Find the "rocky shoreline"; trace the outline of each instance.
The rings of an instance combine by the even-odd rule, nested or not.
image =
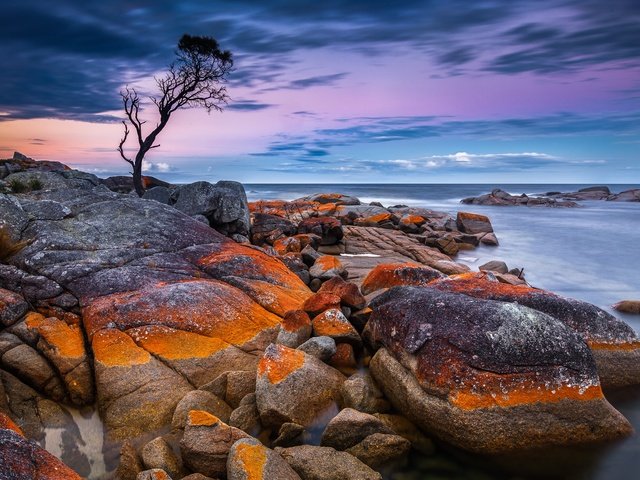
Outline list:
[[[558,192],[548,192],[541,195],[529,196],[525,194],[517,195],[510,194],[501,189],[494,189],[491,193],[469,198],[462,199],[460,203],[474,205],[501,206],[516,206],[566,208],[580,207],[579,201],[602,201],[625,202],[640,202],[640,189],[633,189],[624,191],[616,194],[611,192],[607,186],[594,186],[581,189],[576,192],[570,192],[566,193]]]
[[[175,187],[148,177],[145,197],[132,196],[126,178],[101,179],[54,162],[39,162],[17,155],[0,163],[0,376],[0,477],[56,479],[99,477],[79,448],[84,442],[72,411],[96,407],[104,427],[103,452],[108,471],[102,477],[122,480],[289,479],[378,479],[393,472],[410,455],[432,460],[442,444],[488,456],[607,442],[632,434],[630,423],[606,400],[602,389],[640,385],[640,339],[627,324],[595,306],[528,286],[522,271],[493,261],[474,272],[455,258],[460,251],[499,244],[488,217],[466,212],[451,215],[427,209],[362,203],[356,198],[334,193],[315,194],[294,201],[249,201],[237,182],[201,182]],[[59,460],[42,449],[51,431],[60,433],[64,446]]]

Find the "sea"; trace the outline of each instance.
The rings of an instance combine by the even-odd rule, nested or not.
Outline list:
[[[462,252],[455,259],[475,270],[485,262],[495,259],[505,261],[510,268],[524,268],[525,277],[531,285],[595,304],[624,320],[640,333],[640,315],[621,314],[610,307],[623,299],[640,299],[640,203],[628,202],[586,201],[578,208],[512,207],[462,205],[460,199],[487,193],[498,187],[512,194],[540,195],[549,192],[573,192],[592,185],[566,184],[244,184],[249,201],[275,199],[291,200],[320,192],[337,192],[358,197],[362,203],[379,202],[385,206],[402,205],[423,207],[447,212],[455,216],[457,210],[479,213],[489,216],[500,243],[498,247],[481,246],[475,250]],[[445,445],[438,445],[436,456],[428,458],[413,456],[408,465],[391,468],[385,477],[394,480],[457,478],[561,478],[602,480],[640,478],[640,437],[638,433],[628,439],[601,447],[545,452],[517,462],[471,456]],[[640,387],[606,392],[607,399],[630,420],[636,431],[640,433]],[[636,185],[609,184],[609,188],[615,193],[640,187]]]

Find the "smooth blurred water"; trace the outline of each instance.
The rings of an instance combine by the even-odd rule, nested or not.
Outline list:
[[[463,205],[459,203],[462,198],[488,193],[494,188],[500,188],[513,194],[540,194],[551,191],[571,192],[590,185],[565,185],[513,184],[505,185],[435,184],[431,185],[363,184],[311,184],[307,185],[269,184],[246,184],[249,200],[268,199],[290,200],[318,192],[337,192],[358,197],[363,203],[377,201],[387,206],[400,204],[425,207],[450,212],[453,216],[458,211],[470,211],[488,215],[500,242],[500,247],[481,247],[475,250],[462,252],[456,259],[474,268],[491,259],[502,259],[511,267],[524,267],[526,278],[532,285],[593,303],[615,314],[640,332],[640,316],[624,315],[611,309],[611,304],[624,299],[640,299],[640,203],[595,201],[581,202],[582,208],[498,207]],[[542,478],[619,479],[640,478],[640,439],[637,435],[611,446],[568,451],[561,449],[535,461],[544,466],[544,461],[559,455],[559,461],[571,466],[572,475],[560,472],[556,463],[538,475]],[[486,467],[491,464],[454,450],[440,455],[434,463],[415,457],[409,467],[390,474],[389,478],[399,479],[420,478],[490,478],[506,476]],[[616,392],[607,392],[607,399],[631,421],[636,431],[640,431],[640,387]],[[612,191],[617,192],[640,187],[636,185],[608,185]],[[525,474],[516,468],[516,475],[510,478],[520,478]]]

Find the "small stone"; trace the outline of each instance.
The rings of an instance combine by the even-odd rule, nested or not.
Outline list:
[[[479,271],[491,271],[491,272],[504,274],[508,272],[509,268],[505,262],[497,260],[493,260],[479,266]]]
[[[332,447],[338,450],[345,450],[363,441],[366,437],[375,433],[391,434],[395,433],[375,416],[368,414],[349,408],[345,408],[329,422],[322,435],[321,445]]]
[[[215,395],[205,390],[194,390],[187,393],[179,402],[174,413],[172,421],[172,428],[177,429],[182,429],[186,426],[189,411],[194,410],[203,410],[219,418],[223,421],[228,422],[232,410],[229,405]]]
[[[182,468],[180,462],[167,442],[162,437],[158,437],[149,442],[142,448],[141,453],[143,463],[145,467],[150,470],[160,469],[164,471],[173,477],[180,478],[182,475]]]
[[[303,443],[303,436],[305,429],[303,426],[293,423],[289,422],[282,424],[278,432],[278,437],[274,440],[273,445],[275,447],[288,447],[300,445]]]
[[[321,336],[317,337],[313,337],[308,340],[298,347],[298,349],[323,361],[327,361],[336,353],[337,349],[336,343],[333,338],[325,336]]]
[[[381,468],[406,457],[411,449],[411,443],[400,435],[375,433],[366,437],[363,441],[352,447],[345,450],[373,469],[377,469]]]
[[[312,322],[314,336],[328,336],[334,339],[338,343],[349,343],[360,348],[362,341],[359,334],[340,310],[333,308],[325,311],[314,318]]]
[[[120,452],[120,461],[115,473],[115,480],[136,480],[139,473],[143,471],[144,469],[142,462],[135,448],[130,441],[125,441],[122,446]]]

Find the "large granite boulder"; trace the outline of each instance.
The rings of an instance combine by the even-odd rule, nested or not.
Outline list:
[[[364,295],[368,295],[376,291],[396,286],[407,285],[417,286],[426,285],[433,280],[444,277],[440,271],[428,266],[411,263],[384,263],[376,266],[366,276],[361,286],[361,290]]]
[[[591,352],[581,336],[551,316],[524,306],[489,300],[472,299],[468,296],[424,287],[395,287],[372,301],[373,312],[367,326],[367,334],[374,344],[381,346],[370,363],[372,374],[394,406],[424,430],[463,449],[484,453],[498,453],[542,447],[612,440],[630,434],[632,426],[604,398]]]
[[[285,218],[279,216],[257,212],[252,215],[251,239],[253,244],[260,246],[265,244],[272,245],[280,238],[289,237],[297,233],[297,227],[292,222]]]
[[[256,386],[256,400],[262,423],[266,427],[279,427],[284,423],[296,423],[303,426],[310,426],[319,420],[322,414],[342,403],[341,388],[345,379],[343,375],[320,360],[302,351],[275,344],[268,347],[258,365],[258,374]]]
[[[467,273],[432,282],[429,287],[444,291],[460,293],[477,298],[511,302],[531,308],[556,318],[581,336],[590,348],[596,363],[600,380],[604,387],[616,387],[640,384],[640,339],[630,326],[598,307],[583,301],[563,297],[547,291],[522,285],[511,285],[491,280],[490,276],[484,273]]]

